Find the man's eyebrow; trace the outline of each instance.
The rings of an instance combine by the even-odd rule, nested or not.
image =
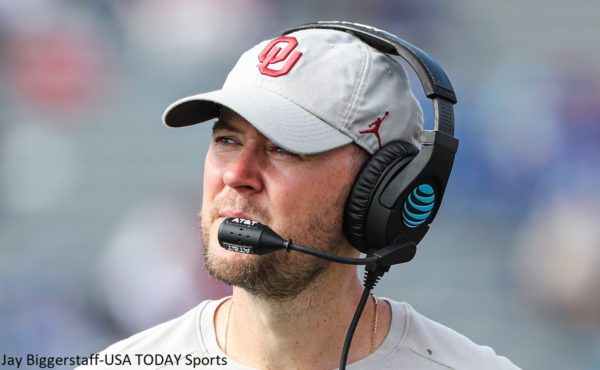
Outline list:
[[[236,132],[241,132],[241,130],[233,125],[228,121],[227,120],[219,119],[214,124],[212,128],[212,132],[214,133],[216,131],[222,130],[226,130]]]

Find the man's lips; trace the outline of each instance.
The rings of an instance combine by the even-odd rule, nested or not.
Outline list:
[[[219,212],[219,217],[225,218],[230,217],[245,219],[252,220],[257,220],[243,211],[225,210]]]

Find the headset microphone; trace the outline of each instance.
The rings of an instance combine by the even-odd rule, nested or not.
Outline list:
[[[332,255],[312,248],[295,243],[291,240],[284,239],[267,226],[256,221],[247,219],[228,217],[223,220],[218,231],[218,240],[220,245],[227,250],[240,253],[262,255],[284,249],[288,251],[292,250],[322,258],[334,262],[353,265],[367,265],[372,264],[377,267],[384,269],[386,273],[390,266],[410,261],[416,255],[416,243],[409,241],[398,241],[373,253],[365,258],[356,258]]]

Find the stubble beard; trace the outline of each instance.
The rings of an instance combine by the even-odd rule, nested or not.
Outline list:
[[[299,295],[316,282],[331,266],[331,262],[311,256],[294,252],[280,251],[260,256],[245,256],[234,261],[224,261],[211,252],[212,248],[222,248],[218,246],[210,246],[210,221],[199,216],[199,221],[203,244],[203,258],[205,267],[210,276],[229,285],[242,288],[254,295],[266,299],[284,301],[290,300]],[[295,220],[284,225],[276,231],[287,239],[292,239],[297,243],[309,246],[330,253],[336,254],[345,241],[341,231],[343,203],[346,197],[339,197],[332,206],[321,208],[319,213],[309,215],[300,220]],[[214,209],[228,205],[256,216],[256,221],[265,223],[268,219],[266,211],[254,208],[242,201],[216,201]]]

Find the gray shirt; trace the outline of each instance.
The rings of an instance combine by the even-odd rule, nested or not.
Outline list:
[[[214,325],[214,315],[217,307],[227,298],[214,301],[205,301],[183,315],[177,318],[144,331],[114,344],[99,354],[98,359],[93,361],[90,366],[83,366],[78,369],[102,368],[131,369],[225,369],[254,370],[227,357],[218,345]],[[374,353],[363,359],[348,365],[347,370],[372,369],[418,370],[465,369],[489,370],[519,369],[506,358],[498,355],[489,347],[477,345],[464,336],[419,314],[408,304],[380,298],[390,303],[392,311],[391,327],[383,343]]]

